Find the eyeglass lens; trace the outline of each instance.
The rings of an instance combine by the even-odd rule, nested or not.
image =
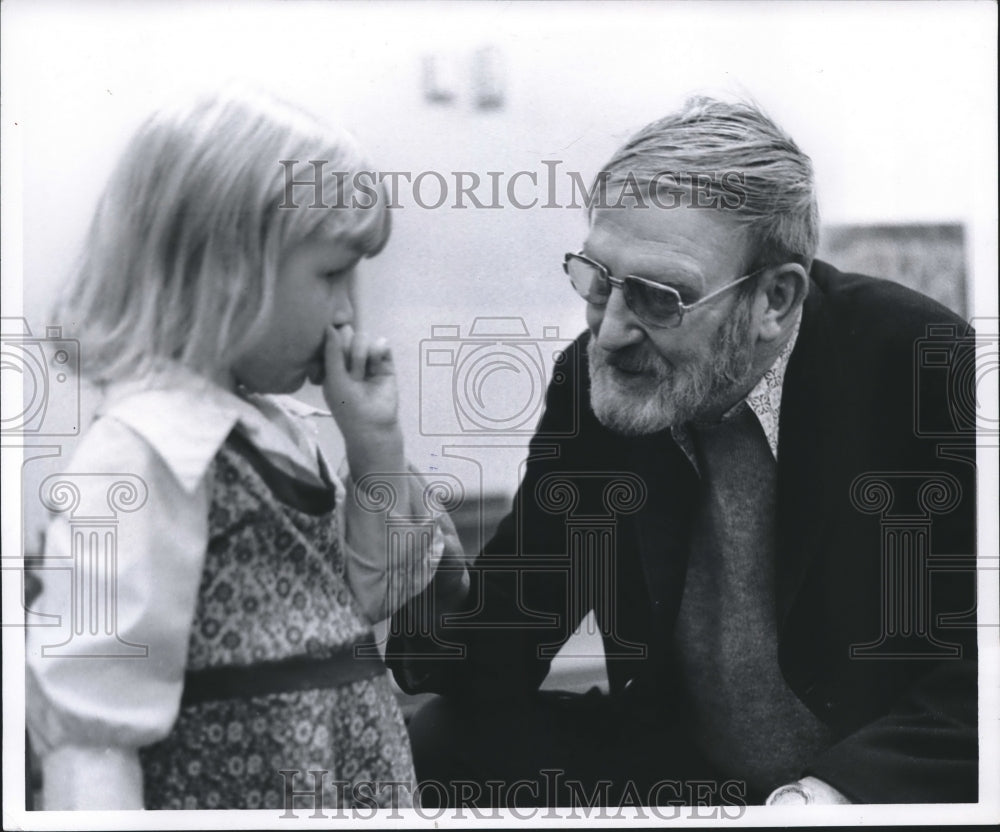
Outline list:
[[[623,289],[627,305],[637,315],[648,322],[667,323],[677,319],[680,309],[680,297],[669,287],[657,287],[627,276],[624,280]],[[605,305],[610,295],[612,287],[605,271],[584,261],[572,258],[567,261],[567,270],[576,291],[589,302],[595,305]]]

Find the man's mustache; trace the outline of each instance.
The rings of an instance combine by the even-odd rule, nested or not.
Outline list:
[[[635,374],[650,374],[660,377],[665,375],[665,368],[662,361],[655,356],[643,351],[641,347],[633,346],[610,352],[599,348],[595,350],[598,364],[608,366],[626,373]]]

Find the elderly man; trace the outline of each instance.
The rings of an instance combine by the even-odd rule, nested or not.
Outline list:
[[[977,800],[977,704],[973,574],[961,568],[974,550],[974,468],[953,410],[963,380],[933,385],[920,375],[919,347],[930,334],[951,333],[949,361],[969,349],[965,324],[939,304],[895,284],[839,271],[814,259],[819,221],[810,159],[756,106],[701,98],[642,130],[617,152],[599,176],[583,250],[566,255],[564,269],[587,304],[587,328],[557,368],[512,511],[475,563],[443,565],[431,586],[396,618],[387,656],[403,689],[444,693],[415,716],[411,728],[419,776],[462,788],[425,790],[424,798],[488,804],[750,802],[957,802]],[[604,635],[610,693],[579,696],[538,693],[553,654],[590,610]],[[954,427],[950,454],[920,424]]]

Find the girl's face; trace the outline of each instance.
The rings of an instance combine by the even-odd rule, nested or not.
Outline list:
[[[318,384],[324,376],[323,353],[326,326],[354,325],[354,292],[355,270],[361,254],[339,241],[323,237],[309,239],[286,250],[281,257],[275,284],[272,314],[262,335],[232,366],[232,381],[258,393],[289,393],[297,390],[308,380]]]

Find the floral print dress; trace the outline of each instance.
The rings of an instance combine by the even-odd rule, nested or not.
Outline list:
[[[382,806],[409,806],[412,788],[379,789],[381,783],[416,784],[406,729],[384,666],[379,660],[356,658],[361,651],[376,655],[371,628],[347,585],[333,490],[304,483],[281,471],[234,430],[213,461],[208,547],[189,644],[185,689],[178,718],[166,739],[140,749],[147,809],[289,808],[288,794],[313,791],[321,778],[325,808],[348,808],[357,792],[343,783],[375,783],[365,796]]]

